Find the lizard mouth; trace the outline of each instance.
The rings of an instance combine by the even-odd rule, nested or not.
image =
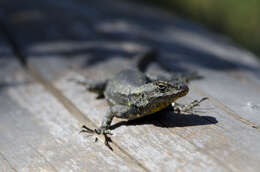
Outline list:
[[[189,87],[187,85],[183,85],[182,88],[183,89],[180,93],[180,97],[182,97],[188,94],[189,90]]]
[[[189,90],[190,89],[186,89],[180,93],[180,97],[182,97],[188,94]]]

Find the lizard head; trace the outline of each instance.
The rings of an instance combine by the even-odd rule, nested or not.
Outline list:
[[[181,80],[176,80],[172,81],[156,81],[152,83],[155,87],[154,92],[155,93],[159,96],[157,97],[168,97],[168,96],[172,98],[174,99],[172,100],[176,100],[177,98],[185,96],[188,92],[189,90],[188,86]]]
[[[150,94],[151,102],[155,103],[156,104],[168,104],[168,105],[173,102],[179,98],[184,96],[188,93],[189,89],[187,85],[183,81],[178,79],[179,80],[169,81],[158,81],[152,82],[154,88],[152,92],[154,93]]]
[[[149,114],[154,113],[163,109],[170,105],[173,102],[179,98],[184,96],[188,93],[189,89],[185,82],[179,79],[177,79],[173,81],[154,81],[143,86],[142,89],[139,89],[138,92],[135,97],[135,104],[142,109],[142,113],[147,114]]]

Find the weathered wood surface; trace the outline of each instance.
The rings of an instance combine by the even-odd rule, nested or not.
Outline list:
[[[118,157],[101,143],[93,144],[93,141],[85,138],[79,134],[80,127],[80,123],[70,116],[67,110],[49,93],[39,84],[34,82],[33,78],[27,74],[18,64],[10,50],[6,44],[1,42],[1,53],[5,56],[1,59],[1,89],[0,102],[1,106],[0,127],[1,131],[0,136],[1,169],[9,171],[89,171],[102,171],[104,166],[109,171],[121,170],[138,171],[141,169],[134,164],[132,165],[120,157]],[[4,39],[1,34],[1,41]],[[112,165],[113,164],[118,164],[118,166]]]
[[[2,83],[7,81],[21,84],[11,84],[1,90],[1,119],[0,162],[2,167],[11,171],[41,170],[54,171],[116,171],[248,171],[260,171],[260,132],[259,128],[260,96],[259,88],[260,64],[251,53],[236,47],[229,41],[219,35],[215,35],[200,27],[155,9],[128,2],[101,0],[93,2],[65,0],[61,2],[56,2],[49,0],[33,2],[25,1],[14,4],[4,0],[0,4],[3,9],[1,16],[11,38],[10,47],[15,46],[16,55],[27,58],[29,65],[29,72],[25,73],[14,59],[15,55],[11,51],[6,42],[1,41],[1,48],[4,56],[8,51],[9,58],[3,59],[4,68],[0,67]],[[186,103],[204,96],[209,97],[209,101],[203,103],[194,115],[174,116],[167,112],[163,112],[136,122],[126,124],[118,120],[114,121],[111,151],[100,142],[93,143],[93,138],[78,134],[82,123],[92,127],[98,126],[103,116],[109,110],[105,100],[95,99],[96,95],[85,91],[83,87],[67,81],[71,78],[81,78],[86,77],[96,79],[106,78],[125,68],[130,68],[131,59],[127,58],[144,51],[151,47],[156,47],[160,52],[158,59],[164,68],[183,71],[198,71],[204,78],[191,83],[191,92],[179,102]],[[156,63],[148,68],[148,73],[155,73],[162,69]]]

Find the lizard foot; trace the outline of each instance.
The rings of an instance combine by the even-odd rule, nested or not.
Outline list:
[[[175,103],[174,104],[173,106],[174,112],[179,113],[179,114],[182,113],[184,114],[191,113],[194,107],[199,106],[200,103],[208,99],[209,98],[205,97],[199,100],[195,100],[189,104],[187,105],[183,105]]]
[[[105,139],[105,144],[109,149],[113,151],[112,147],[109,144],[109,142],[112,142],[111,138],[110,138],[106,135],[113,135],[111,131],[111,130],[103,128],[91,129],[84,125],[82,127],[82,131],[81,129],[80,133],[84,132],[88,133],[92,135],[95,134],[99,134],[97,135],[103,134]],[[95,139],[95,142],[99,141],[98,140],[97,136]]]

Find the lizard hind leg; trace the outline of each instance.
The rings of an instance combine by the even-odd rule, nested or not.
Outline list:
[[[106,87],[107,83],[107,80],[103,80],[99,81],[91,80],[86,79],[83,81],[72,79],[72,81],[78,84],[86,87],[86,89],[92,92],[94,92],[98,94],[97,98],[101,98],[104,97],[104,91]]]

